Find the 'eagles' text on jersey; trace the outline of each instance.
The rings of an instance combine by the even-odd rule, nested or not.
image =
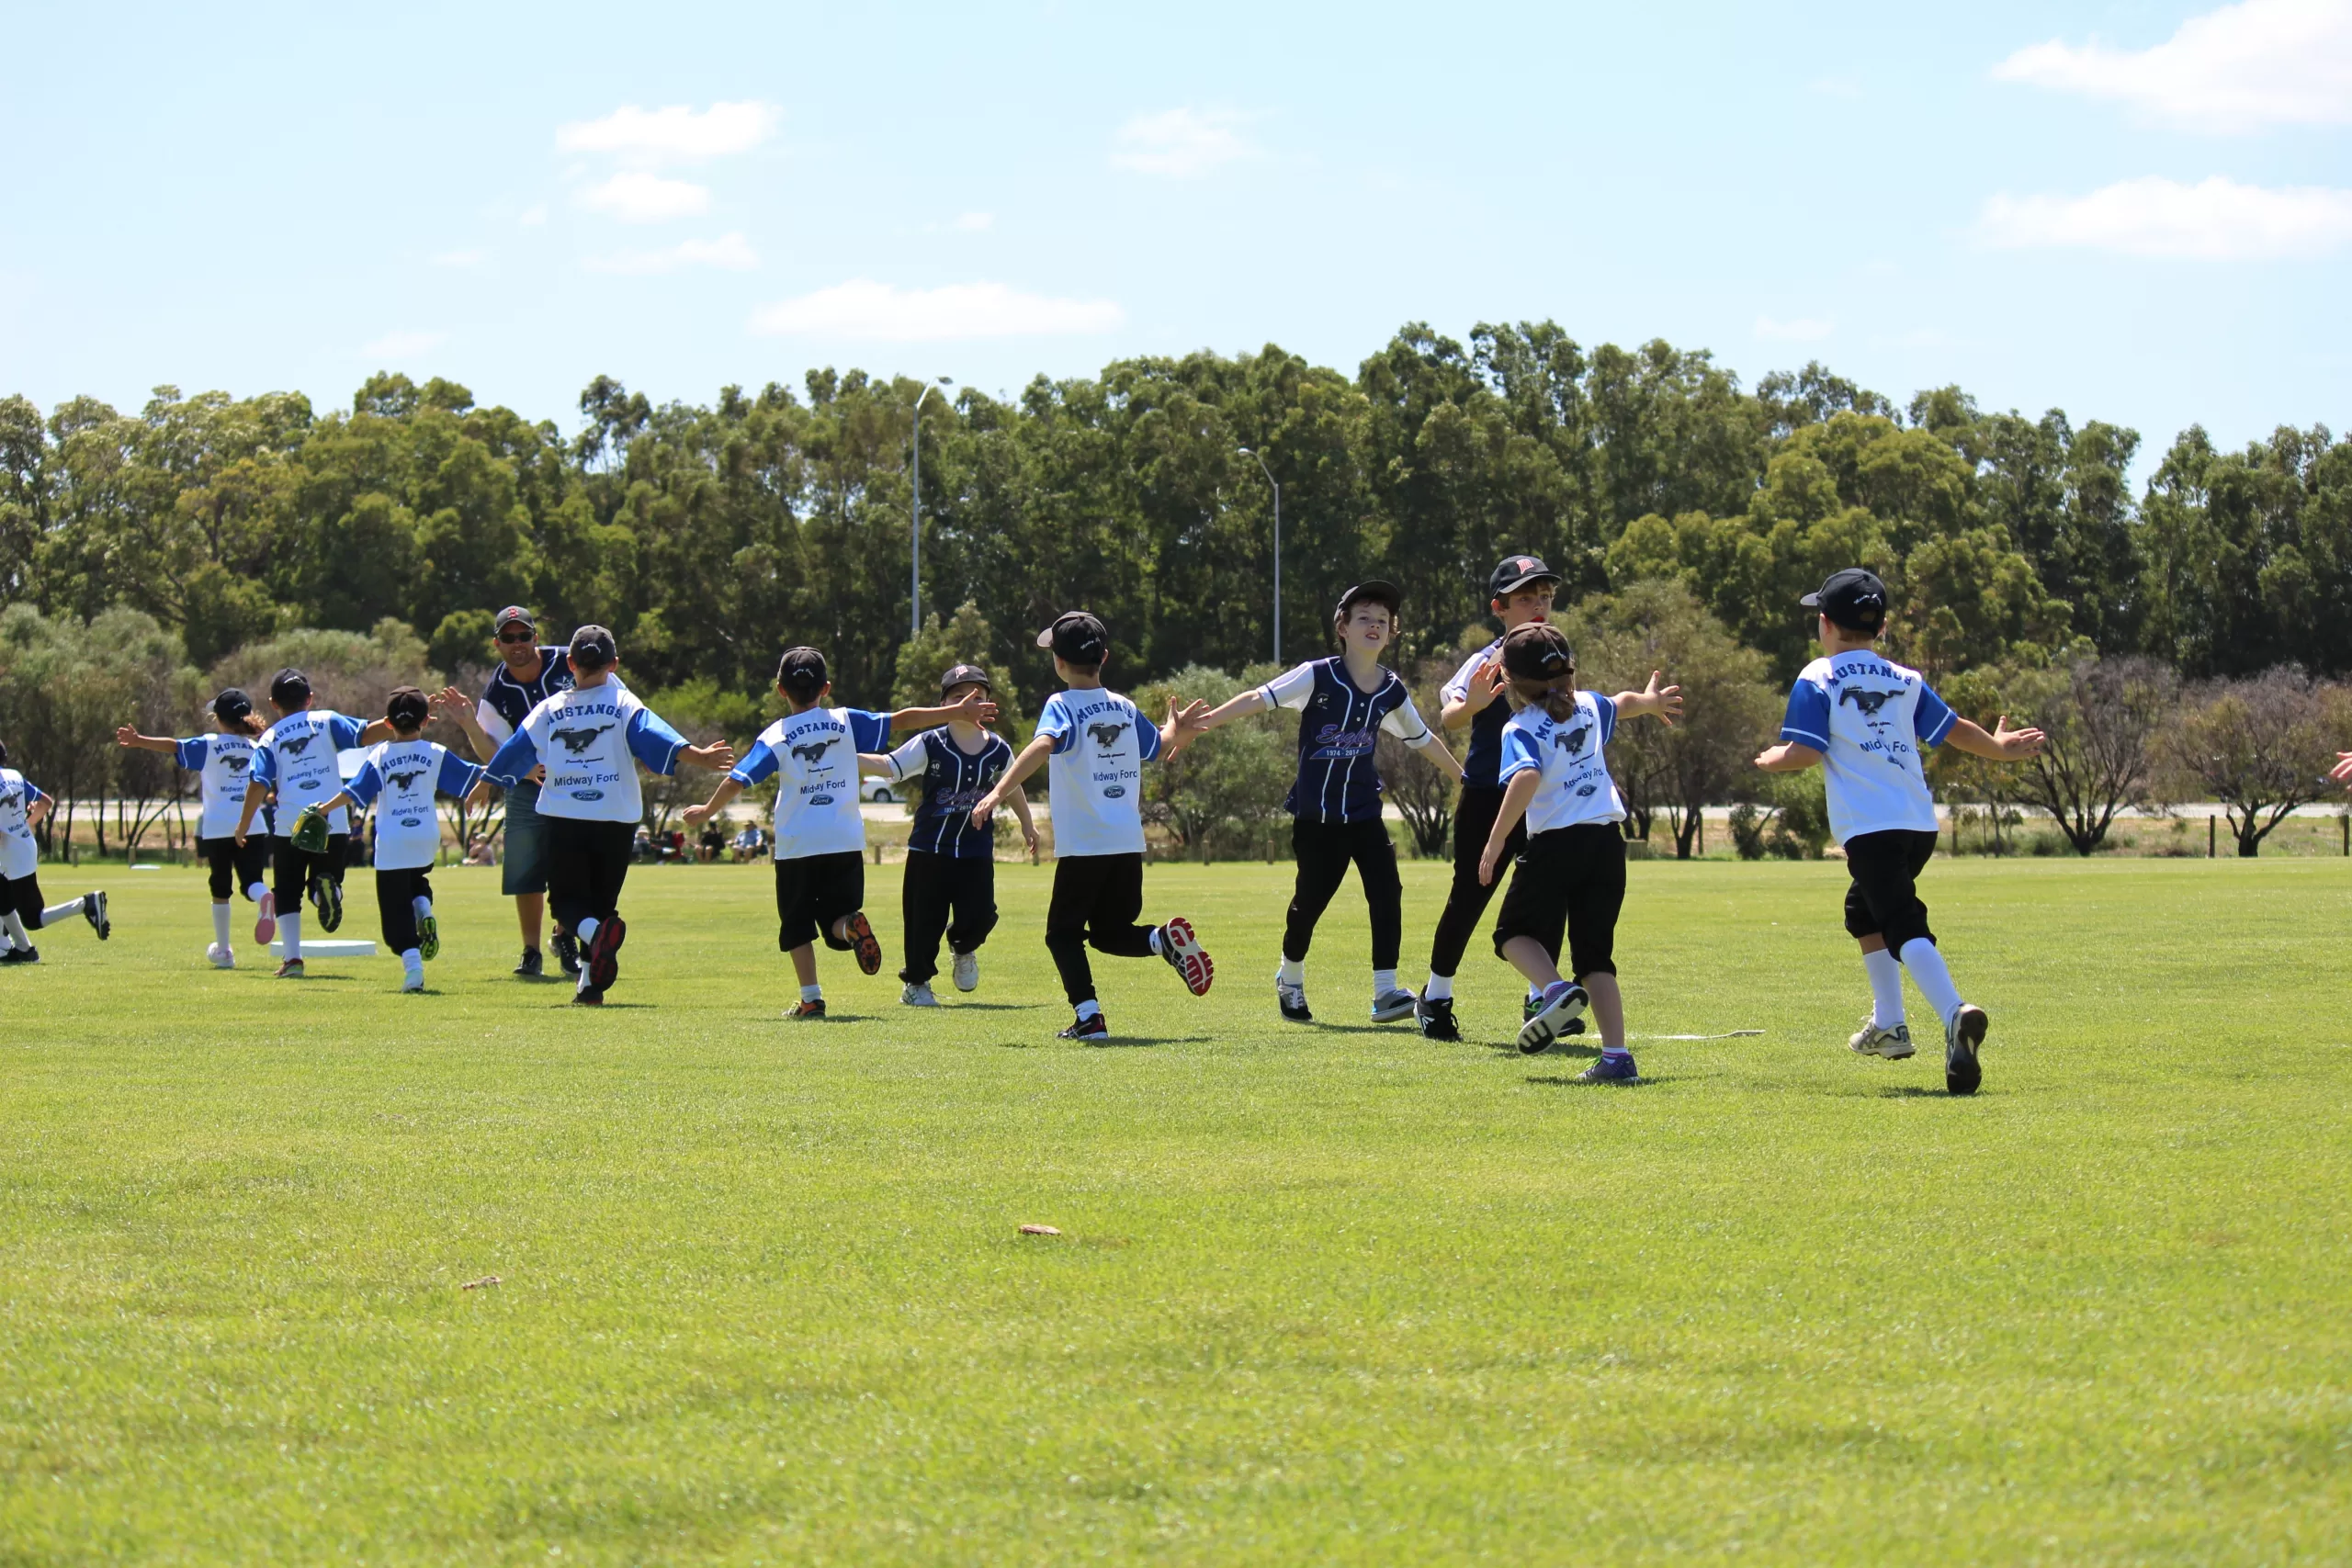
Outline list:
[[[1530,705],[1512,715],[1503,729],[1499,779],[1507,786],[1519,773],[1537,769],[1539,784],[1525,817],[1530,834],[1587,823],[1620,823],[1627,815],[1605,763],[1604,749],[1612,738],[1618,712],[1614,700],[1591,691],[1577,691],[1570,716],[1556,720],[1542,706]]]
[[[1011,764],[1012,750],[1001,736],[983,730],[983,744],[978,753],[967,753],[957,745],[950,727],[944,725],[919,734],[890,753],[893,783],[920,778],[922,793],[916,806],[909,843],[910,850],[963,858],[992,858],[993,829],[974,827],[970,812]]]
[[[341,791],[338,752],[359,745],[364,727],[358,721],[336,712],[313,708],[288,715],[270,727],[254,748],[249,771],[252,778],[276,789],[278,826],[289,831],[300,813]],[[330,833],[348,833],[348,814],[339,807],[329,818]]]
[[[729,775],[740,784],[751,786],[773,776],[779,778],[775,812],[775,859],[780,861],[820,854],[863,851],[865,841],[858,803],[858,753],[879,751],[888,742],[891,717],[887,714],[843,708],[812,708],[781,718],[767,728]]]
[[[493,780],[510,790],[537,764],[547,769],[537,808],[543,815],[582,820],[635,822],[642,817],[642,796],[635,763],[664,775],[673,773],[686,739],[614,680],[608,679],[599,685],[557,692],[534,707],[514,735],[502,745],[486,770]]]
[[[1145,846],[1140,815],[1142,763],[1159,755],[1160,733],[1128,698],[1102,688],[1070,688],[1055,694],[1046,702],[1035,734],[1054,740],[1049,764],[1052,823],[1057,858],[1142,852]]]
[[[1302,710],[1297,740],[1297,773],[1283,807],[1303,819],[1350,823],[1379,818],[1383,785],[1374,760],[1377,733],[1383,729],[1409,744],[1424,745],[1430,736],[1399,675],[1384,668],[1375,690],[1368,694],[1358,688],[1340,656],[1301,663],[1258,690],[1271,706]]]
[[[451,754],[440,745],[424,739],[394,739],[373,746],[346,790],[363,809],[374,803],[378,812],[374,864],[381,870],[427,869],[437,862],[441,838],[435,794],[464,796],[481,778],[483,770]]]
[[[1941,743],[1958,717],[1917,671],[1894,663],[1871,649],[1856,649],[1813,660],[1801,671],[1792,691],[1780,738],[1823,752],[1830,829],[1839,843],[1860,834],[1894,829],[1934,832],[1939,830],[1933,798],[1924,775],[1922,750]]]

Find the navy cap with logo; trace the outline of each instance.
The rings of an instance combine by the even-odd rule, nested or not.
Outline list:
[[[1565,634],[1547,623],[1536,622],[1516,627],[1503,639],[1502,660],[1507,674],[1521,679],[1548,682],[1574,672],[1574,654]]]
[[[283,669],[272,679],[270,695],[274,703],[285,707],[298,706],[311,696],[311,687],[303,672],[291,667]]]
[[[960,686],[970,684],[977,684],[992,693],[992,684],[986,671],[976,665],[966,663],[953,666],[942,677],[940,690],[942,696]]]
[[[503,631],[509,626],[518,624],[530,630],[536,632],[536,620],[528,610],[521,605],[510,605],[498,612],[494,623],[494,630]]]
[[[1562,581],[1560,574],[1546,566],[1541,559],[1531,555],[1517,555],[1502,559],[1490,575],[1489,600],[1499,600],[1540,581],[1549,581],[1556,585]]]
[[[1348,589],[1340,599],[1335,615],[1336,619],[1344,621],[1357,604],[1363,603],[1378,604],[1386,606],[1393,619],[1401,613],[1401,591],[1396,584],[1381,580],[1368,580]]]
[[[829,679],[829,670],[822,653],[811,647],[801,646],[788,649],[780,660],[776,682],[794,700],[806,703],[813,700],[824,690]]]
[[[1090,666],[1102,664],[1109,650],[1107,629],[1100,619],[1082,610],[1065,613],[1035,638],[1037,648],[1050,649],[1056,657],[1076,665]]]
[[[247,694],[240,688],[230,687],[218,694],[211,705],[212,711],[217,717],[224,721],[234,723],[249,716],[253,710],[253,705]]]
[[[1886,587],[1876,575],[1861,568],[1848,568],[1830,574],[1820,589],[1799,601],[1804,607],[1817,610],[1834,624],[1848,630],[1876,634],[1883,626],[1887,604]]]
[[[429,701],[419,688],[404,686],[393,689],[388,695],[386,716],[398,729],[420,728],[430,716]]]
[[[570,641],[568,656],[571,666],[576,671],[592,673],[604,670],[617,660],[616,644],[613,633],[607,628],[599,625],[591,624],[577,627]]]

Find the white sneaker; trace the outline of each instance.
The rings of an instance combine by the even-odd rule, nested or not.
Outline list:
[[[1857,1054],[1878,1056],[1886,1060],[1901,1060],[1914,1055],[1916,1051],[1905,1023],[1882,1029],[1876,1022],[1874,1014],[1865,1015],[1860,1030],[1849,1038],[1849,1048]]]
[[[206,956],[217,969],[232,969],[236,966],[233,950],[216,942],[208,946]]]
[[[1412,1017],[1419,998],[1410,990],[1400,988],[1377,996],[1372,1003],[1371,1016],[1374,1022],[1382,1023]]]
[[[976,952],[955,953],[953,959],[953,982],[957,990],[967,993],[975,991],[979,982],[979,973]]]
[[[928,983],[910,983],[903,986],[901,998],[902,1004],[916,1007],[936,1007],[940,1005]]]
[[[422,971],[405,975],[401,987],[401,993],[421,993],[425,989],[424,976]]]

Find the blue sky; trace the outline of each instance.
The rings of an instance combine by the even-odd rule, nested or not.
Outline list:
[[[1555,319],[1580,340],[1707,346],[1746,379],[1814,357],[1894,397],[1958,380],[1987,405],[2127,422],[2158,448],[2193,420],[2233,446],[2286,422],[2352,426],[2352,0],[1968,6],[1455,4],[1441,6],[738,6],[345,8],[17,7],[0,131],[14,152],[0,226],[0,386],[42,404],[82,391],[134,408],[151,386],[300,390],[336,407],[377,367],[462,379],[480,397],[574,429],[578,389],[601,371],[663,400],[854,365],[1013,391],[1035,373],[1088,374],[1119,355],[1281,345],[1349,371],[1408,320],[1459,336],[1480,320]]]

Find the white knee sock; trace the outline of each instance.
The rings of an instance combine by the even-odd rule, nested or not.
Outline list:
[[[412,948],[400,954],[404,973],[404,983],[421,983],[424,976],[424,962],[420,949]]]
[[[250,901],[258,904],[269,889],[266,884],[257,880],[245,889],[246,896]]]
[[[214,903],[211,908],[217,944],[225,950],[231,946],[231,925],[232,907],[226,903]]]
[[[1089,1020],[1099,1015],[1102,1011],[1098,999],[1089,998],[1077,1004],[1076,1014],[1079,1020],[1083,1021]]]
[[[429,918],[434,911],[430,898],[423,895],[417,895],[413,897],[412,905],[413,915],[418,919]]]
[[[298,913],[288,913],[279,915],[277,934],[280,940],[285,959],[288,961],[299,961],[300,957],[300,930],[303,917]]]
[[[41,927],[45,928],[58,921],[83,913],[85,902],[85,897],[77,897],[43,910],[41,916]]]
[[[1424,999],[1430,1000],[1451,999],[1453,996],[1453,976],[1442,976],[1432,970],[1429,976],[1422,993]]]
[[[21,950],[31,951],[34,945],[17,913],[12,910],[0,919],[0,928],[4,928],[10,945]]]
[[[1395,969],[1375,969],[1373,973],[1373,991],[1375,998],[1385,996],[1399,989]]]
[[[1893,1029],[1906,1021],[1902,986],[1902,964],[1894,953],[1883,948],[1862,953],[1862,957],[1874,999],[1873,1022],[1881,1029]]]
[[[1279,983],[1294,986],[1303,986],[1306,972],[1304,960],[1295,960],[1285,956],[1281,961],[1278,970],[1277,978]]]
[[[1914,938],[1904,945],[1901,957],[1913,980],[1945,1026],[1963,1003],[1939,950],[1929,938]]]

